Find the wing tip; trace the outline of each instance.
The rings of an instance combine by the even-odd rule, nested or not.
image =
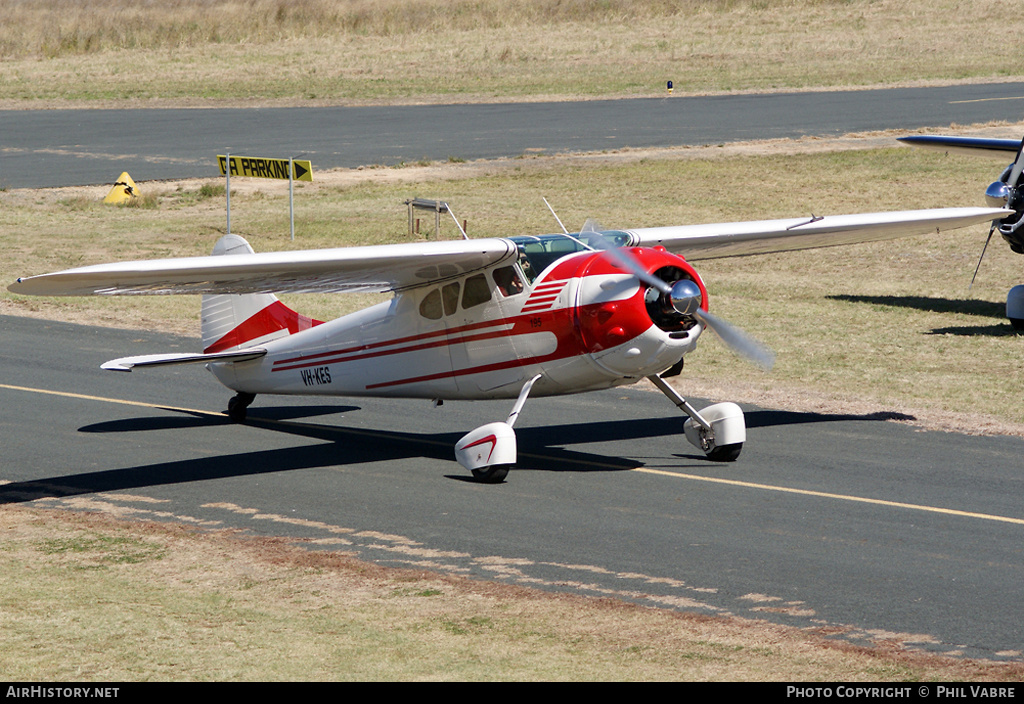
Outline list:
[[[111,360],[100,365],[100,369],[108,371],[128,372],[132,372],[132,364],[127,364],[120,360]]]

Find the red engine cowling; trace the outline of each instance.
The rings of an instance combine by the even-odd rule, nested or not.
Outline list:
[[[575,257],[561,264],[553,274],[555,278],[571,278],[577,281],[572,309],[574,332],[583,351],[612,375],[635,376],[657,373],[673,365],[694,346],[702,327],[693,317],[679,314],[661,292],[640,282],[632,272],[620,266],[614,256],[606,252],[596,252],[586,256]],[[699,275],[684,259],[663,249],[634,248],[629,253],[643,268],[671,285],[682,278],[695,282],[700,289],[702,309],[707,310],[707,291]]]

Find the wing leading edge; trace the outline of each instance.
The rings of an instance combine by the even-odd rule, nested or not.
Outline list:
[[[629,231],[638,246],[660,246],[694,260],[733,256],[751,255],[884,240],[951,230],[1007,217],[1013,211],[997,208],[944,208],[939,209],[815,217],[776,220],[635,229]]]
[[[462,276],[516,257],[516,247],[511,241],[491,239],[429,242],[331,249],[224,255],[112,263],[76,268],[50,274],[21,278],[7,288],[13,293],[52,296],[171,294],[219,294],[395,291]]]

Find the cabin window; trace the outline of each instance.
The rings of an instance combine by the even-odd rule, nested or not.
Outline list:
[[[421,316],[431,320],[438,320],[445,316],[452,315],[457,311],[460,291],[460,285],[457,281],[446,285],[438,289],[434,289],[427,294],[421,302],[419,309]]]
[[[589,250],[603,249],[610,245],[618,247],[629,246],[632,239],[629,233],[621,231],[602,231],[596,235],[589,232],[564,235],[518,236],[508,238],[517,244],[520,267],[528,282],[532,284],[539,274],[556,261],[572,253]]]
[[[470,277],[466,279],[462,302],[463,309],[471,308],[491,300],[491,295],[490,286],[485,276],[481,273]]]
[[[425,295],[420,304],[419,311],[422,317],[432,320],[438,320],[444,317],[454,315],[458,309],[461,295],[462,308],[467,309],[486,303],[492,299],[491,284],[483,273],[468,277],[463,284],[456,282],[451,282],[439,288],[435,288]],[[514,270],[511,276],[516,276]],[[518,290],[522,289],[521,282]]]
[[[444,285],[441,290],[441,295],[443,303],[444,313],[447,316],[456,313],[459,298],[460,286],[459,282],[455,282]]]
[[[520,248],[519,260],[518,258],[520,268],[526,278],[527,281],[532,284],[536,278],[538,273],[533,267],[530,259],[523,248]]]
[[[440,320],[443,314],[440,290],[435,288],[427,294],[422,301],[419,308],[420,314],[424,317],[431,320]]]
[[[523,291],[523,283],[514,266],[508,266],[494,270],[492,274],[499,291],[505,297],[516,295]]]

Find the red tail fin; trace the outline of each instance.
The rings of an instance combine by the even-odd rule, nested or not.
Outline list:
[[[301,315],[287,307],[272,294],[249,294],[233,295],[218,294],[202,296],[202,338],[205,353],[220,352],[258,344],[282,337],[319,325],[320,321]],[[243,238],[236,235],[226,235],[217,242],[213,251],[213,255],[254,253],[251,247]]]

